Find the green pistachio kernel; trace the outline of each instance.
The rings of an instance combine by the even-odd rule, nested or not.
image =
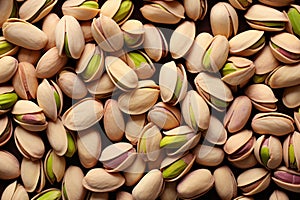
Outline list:
[[[113,19],[118,23],[120,22],[126,18],[130,12],[132,8],[133,4],[131,1],[132,0],[123,0],[121,4],[119,9],[115,15],[114,15]]]
[[[252,79],[253,79],[253,82],[256,83],[263,83],[268,75],[268,74],[259,75],[255,74]]]
[[[206,70],[210,70],[211,66],[211,62],[210,57],[212,49],[213,48],[209,48],[206,52],[203,59],[203,66]]]
[[[295,156],[294,148],[293,144],[290,144],[289,147],[288,152],[289,152],[288,156],[289,154],[289,162],[290,168],[295,169],[297,169],[297,162]]]
[[[277,22],[270,22],[266,21],[268,22],[264,21],[266,22],[256,21],[252,21],[252,23],[259,25],[265,26],[273,28],[281,28],[285,27],[285,22],[279,22],[281,21]]]
[[[300,23],[299,25],[300,18],[300,14],[297,9],[293,8],[290,8],[288,12],[288,17],[290,22],[292,26],[293,31],[299,38],[300,36]]]
[[[141,38],[141,36],[138,36],[138,37],[130,35],[131,34],[124,33],[124,42],[125,42],[127,46],[132,46],[138,43],[138,42]]]
[[[50,191],[45,193],[44,194],[37,198],[37,200],[59,200],[61,197],[61,192],[58,190],[52,190],[54,191]]]
[[[262,147],[260,153],[261,160],[264,165],[267,166],[267,163],[270,158],[269,152],[269,148],[267,147]]]
[[[37,113],[32,113],[16,115],[15,116],[16,119],[21,122],[35,125],[42,125],[46,123],[46,119],[43,113],[41,112]]]
[[[52,152],[51,152],[48,157],[47,161],[46,162],[46,166],[47,174],[53,184],[55,182],[56,178],[53,172],[53,167],[52,169],[53,161],[53,156]]]
[[[79,7],[90,8],[94,9],[98,9],[99,8],[99,4],[95,1],[86,1],[79,6]]]
[[[147,153],[146,142],[146,138],[144,137],[143,136],[140,140],[139,148],[139,152],[146,153]]]
[[[134,63],[136,68],[140,68],[142,65],[142,63],[147,63],[147,61],[145,57],[141,54],[136,52],[130,52],[132,53],[128,53],[129,57],[133,60]]]
[[[163,137],[161,141],[160,142],[160,147],[173,148],[178,148],[182,146],[183,144],[187,142],[187,137],[184,135],[177,135],[175,136],[167,136]]]
[[[12,50],[15,46],[7,41],[1,41],[0,44],[0,55],[2,55]]]
[[[6,94],[1,94],[0,97],[0,110],[6,110],[12,107],[16,102],[18,98],[17,94],[15,93],[4,93]]]
[[[97,54],[94,54],[90,60],[87,67],[86,68],[82,74],[82,77],[86,80],[88,80],[93,77],[93,76],[96,72],[99,67],[101,59],[101,55]]]
[[[221,73],[222,71],[222,76],[225,76],[234,72],[238,70],[238,67],[237,69],[233,63],[226,63],[224,67],[223,66]]]
[[[65,156],[70,157],[72,157],[76,151],[76,145],[74,140],[71,134],[72,133],[67,132],[67,136],[68,144],[67,152],[66,152]]]
[[[181,174],[188,165],[187,163],[186,163],[181,159],[173,163],[169,166],[163,170],[162,175],[163,173],[163,178],[167,179],[171,179],[176,177]]]
[[[175,103],[179,97],[181,90],[183,82],[182,78],[179,74],[177,77],[176,87],[172,98],[170,102],[171,103]]]
[[[54,98],[56,103],[56,107],[59,112],[61,106],[61,102],[60,97],[58,93],[55,89],[56,88],[52,87],[53,91]]]
[[[68,38],[67,33],[65,33],[64,46],[65,52],[67,56],[67,57],[72,58],[69,48],[68,42]]]
[[[256,49],[265,44],[265,36],[262,36],[257,42],[250,47],[248,48],[251,49]]]
[[[209,98],[211,99],[211,103],[216,106],[222,108],[226,108],[228,105],[228,103],[221,100],[212,96]]]

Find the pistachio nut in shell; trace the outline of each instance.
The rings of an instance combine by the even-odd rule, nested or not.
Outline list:
[[[13,131],[13,126],[10,118],[6,115],[2,115],[1,117],[0,115],[0,146],[2,146],[8,142],[12,135]]]
[[[46,129],[48,124],[42,108],[37,105],[32,101],[26,100],[18,100],[15,104],[11,112],[12,113],[14,117],[14,121],[16,122],[25,129],[29,131],[41,131]]]
[[[230,39],[229,42],[230,49],[229,50],[230,54],[238,56],[249,56],[253,55],[259,51],[263,48],[265,44],[265,40],[264,31],[256,30],[247,30],[245,31],[240,33]]]
[[[2,194],[1,196],[1,200],[5,200],[7,199],[14,200],[21,199],[25,200],[29,200],[29,198],[28,194],[25,189],[21,184],[17,183],[17,181],[15,181],[10,184],[4,189]]]
[[[230,133],[234,133],[239,131],[242,130],[250,118],[252,107],[251,100],[246,96],[237,96],[239,97],[235,98],[233,102],[227,111],[225,115],[223,120],[224,126]]]
[[[300,102],[298,100],[299,93],[300,89],[300,85],[295,86],[289,87],[284,89],[282,100],[284,105],[289,108],[296,108],[300,106]]]
[[[19,47],[7,41],[6,40],[4,37],[0,36],[0,58],[4,57],[5,56],[10,56],[14,55],[18,52],[19,48]]]
[[[286,28],[288,32],[293,33],[298,37],[300,37],[300,31],[298,23],[297,23],[299,19],[300,15],[299,10],[300,10],[300,6],[295,4],[291,4],[289,9],[287,13],[288,19],[289,17],[289,21]]]
[[[31,64],[27,62],[22,62],[18,64],[18,69],[14,75],[12,79],[12,84],[16,92],[20,98],[25,99],[35,99],[38,85],[38,80],[35,73],[35,67]]]
[[[3,85],[1,86],[0,87],[0,115],[4,114],[10,111],[11,109],[14,105],[18,99],[18,95],[14,92],[14,90],[13,86],[9,85]]]
[[[210,171],[207,169],[198,169],[193,171],[188,174],[178,183],[177,188],[178,197],[185,199],[193,199],[199,197],[203,195],[211,189],[214,185],[214,178]]]
[[[124,191],[118,191],[116,194],[116,200],[133,200],[133,197],[131,193]]]
[[[289,169],[284,166],[282,166],[278,168],[274,172],[272,178],[272,179],[279,187],[292,192],[300,193],[300,173],[296,171]]]
[[[134,161],[133,162],[130,166],[123,171],[123,173],[125,180],[125,185],[128,186],[132,186],[137,184],[144,175],[144,174],[146,170],[146,163],[139,154],[137,154]],[[149,170],[151,170],[150,168]]]
[[[285,192],[281,190],[274,190],[271,195],[270,194],[269,200],[289,200],[289,198]]]
[[[60,190],[56,188],[50,188],[48,189],[47,189],[35,195],[31,200],[38,200],[42,199],[57,200],[61,198],[62,194]]]
[[[294,121],[291,117],[285,114],[281,113],[274,112],[271,112],[267,113],[259,113],[254,116],[251,123],[251,126],[254,132],[260,134],[268,134],[276,136],[281,136],[286,135],[293,132],[294,130],[294,124],[293,126]]]
[[[227,141],[227,132],[223,125],[221,121],[214,116],[212,115],[211,114],[210,119],[209,126],[207,130],[203,135],[207,141],[211,143],[211,144],[222,145]]]
[[[58,118],[56,121],[50,121],[48,122],[48,126],[46,132],[48,141],[56,154],[59,156],[62,156],[67,152],[68,148],[68,144],[67,131],[64,126],[61,120],[61,119]],[[59,140],[56,138],[60,138]]]
[[[94,39],[100,47],[102,49],[107,52],[114,52],[119,50],[123,47],[124,43],[123,35],[121,30],[117,23],[112,19],[100,13],[99,17],[98,18],[94,18],[91,27],[92,34]]]
[[[237,185],[239,189],[241,189],[243,194],[249,196],[249,195],[253,195],[263,191],[269,186],[271,180],[271,176],[270,172],[263,168],[251,168],[253,169],[249,169],[241,173],[237,178]]]
[[[140,10],[144,18],[148,19],[150,21],[155,23],[170,24],[177,24],[180,20],[185,18],[184,15],[185,10],[184,9],[183,5],[176,1],[172,1],[168,2],[164,1],[150,1],[142,7],[141,6]]]
[[[24,157],[22,160],[21,165],[21,178],[24,185],[25,190],[28,192],[35,192],[33,191],[40,192],[44,188],[46,181],[44,172],[43,168],[43,164],[41,160],[32,161]]]
[[[134,9],[134,5],[132,1],[130,0],[108,0],[102,5],[101,9],[101,13],[106,16],[112,18],[118,25],[122,25],[123,23],[127,21],[127,20],[131,15],[132,14]]]
[[[219,111],[225,111],[225,110],[228,105],[233,99],[232,93],[228,86],[219,78],[213,75],[209,74],[205,72],[202,72],[198,74],[194,80],[198,93],[200,94],[207,103],[215,109]]]
[[[89,20],[95,17],[99,12],[99,6],[97,0],[90,0],[92,1],[84,0],[73,0],[65,2],[64,2],[62,6],[62,11],[64,15],[70,15],[74,17],[78,20]]]
[[[207,166],[217,166],[223,162],[225,155],[224,151],[220,147],[216,146],[213,146],[209,144],[198,144],[193,151],[193,153],[195,156],[196,157],[195,162],[200,165]]]
[[[299,143],[300,133],[296,131],[295,132],[289,135],[288,136],[284,141],[283,144],[283,159],[286,167],[293,170],[300,171],[300,169],[299,165],[300,161],[299,147]]]
[[[235,10],[229,3],[223,2],[219,2],[212,7],[210,13],[210,21],[213,35],[215,36],[218,35],[222,35],[228,38],[237,34],[239,22],[237,14]]]
[[[166,63],[161,67],[159,75],[159,84],[161,92],[160,93],[163,102],[172,104],[173,106],[175,105],[182,100],[183,100],[186,94],[187,90],[187,77],[186,72],[183,65],[181,64],[175,65],[177,64],[173,61]]]
[[[99,99],[110,97],[115,88],[116,88],[114,84],[111,80],[109,76],[106,72],[104,72],[101,77],[97,80],[91,82],[86,85],[86,87],[89,93]]]
[[[79,59],[84,49],[85,42],[81,27],[80,26],[79,22],[72,16],[66,15],[64,15],[57,24],[56,28],[55,29],[56,46],[59,52],[60,56],[64,54],[65,53],[68,57],[76,59]]]
[[[300,49],[299,44],[300,46],[300,39],[298,39],[295,35],[285,32],[274,35],[270,39],[269,45],[274,56],[277,59],[281,62],[288,64],[298,63],[300,60]]]
[[[294,3],[294,0],[259,0],[259,2],[260,2],[267,5],[274,7],[282,7],[290,5],[290,4]]]
[[[163,200],[176,200],[178,198],[177,189],[176,191],[177,183],[175,182],[166,182],[163,190],[160,196],[160,199]]]
[[[229,3],[235,8],[241,10],[245,10],[252,4],[252,0],[229,0]]]
[[[128,19],[121,27],[121,29],[123,32],[124,41],[127,47],[134,48],[138,47],[143,44],[145,31],[143,23],[141,21],[134,19]]]
[[[127,122],[126,120],[125,131],[125,135],[126,139],[132,143],[134,145],[136,145],[138,141],[140,133],[144,127],[146,123],[146,115],[144,114],[140,114],[142,115],[131,115],[129,116]],[[149,121],[151,121],[150,119]]]
[[[0,11],[1,15],[0,16],[0,27],[2,28],[3,23],[9,18],[13,10],[14,5],[14,1],[13,0],[9,0],[7,1],[1,2]]]
[[[272,32],[276,31],[280,31],[284,30],[287,22],[288,22],[288,18],[286,17],[284,13],[271,7],[259,4],[254,4],[249,8],[244,16],[245,17],[248,24],[254,29],[266,31],[272,31]]]
[[[177,27],[172,34],[170,40],[169,46],[172,58],[177,59],[182,58],[189,50],[193,43],[195,37],[196,29],[195,23],[191,21],[184,21],[184,22],[177,26]]]
[[[30,63],[35,66],[36,66],[36,65],[38,61],[41,57],[42,56],[42,52],[38,50],[31,50],[24,48],[20,48],[20,50],[18,52],[17,58],[19,62],[26,62]]]
[[[15,18],[10,18],[4,23],[2,27],[3,35],[6,39],[8,41],[18,46],[19,46],[32,50],[39,50],[43,48],[47,44],[48,38],[46,34],[41,30],[39,28],[24,20]]]
[[[87,192],[85,188],[84,188],[82,184],[82,180],[84,177],[84,175],[82,171],[79,167],[75,166],[69,166],[65,173],[62,183],[61,192],[62,190],[62,199],[65,200],[71,199],[78,200],[83,199],[85,196]]]
[[[190,18],[195,21],[199,20],[203,20],[206,15],[208,9],[208,5],[207,0],[184,0],[183,3],[185,10],[186,15]]]
[[[258,162],[264,166],[269,169],[276,169],[281,163],[283,154],[282,147],[280,140],[277,137],[265,135],[261,135],[257,140],[254,149],[254,154]]]
[[[62,119],[63,124],[70,130],[74,130],[79,131],[86,129],[92,126],[98,122],[103,116],[103,104],[99,101],[96,100],[92,98],[86,98],[76,103],[72,106],[63,114]]]
[[[125,170],[132,164],[136,157],[135,148],[129,143],[123,142],[119,142],[110,145],[103,149],[103,150],[99,159],[100,163],[101,162],[108,172],[114,172],[121,171]]]
[[[85,176],[82,180],[82,183],[85,188],[93,192],[108,192],[113,191],[117,189],[122,186],[125,182],[124,178],[120,173],[116,172],[112,173],[108,172],[102,168],[94,168],[90,170],[89,170]]]
[[[221,166],[214,171],[213,175],[215,182],[215,184],[214,184],[219,197],[224,200],[230,200],[236,197],[237,195],[237,183],[234,175],[230,168],[227,166]]]
[[[145,113],[153,107],[153,106],[157,101],[159,97],[160,92],[160,88],[154,81],[150,80],[141,80],[143,81],[138,81],[138,83],[137,88],[133,90],[130,92],[121,94],[118,98],[118,105],[120,110],[125,113],[132,115],[139,115]]]
[[[56,27],[57,23],[61,20],[60,19],[57,14],[53,13],[49,13],[44,19],[42,25],[42,30],[48,37],[48,41],[45,47],[43,48],[46,50],[50,50],[48,49],[52,48],[56,46],[55,32],[55,28],[52,27]]]
[[[0,150],[0,171],[0,179],[5,180],[15,179],[16,178],[20,176],[20,166],[19,162],[15,156],[9,152],[2,150]]]
[[[21,19],[25,20],[31,23],[35,23],[39,21],[49,13],[58,1],[56,0],[41,0],[43,1],[28,0],[21,5],[19,9],[19,13],[20,19]]]

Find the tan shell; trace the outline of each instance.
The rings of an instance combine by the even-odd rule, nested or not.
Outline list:
[[[110,173],[106,171],[102,168],[94,168],[90,170],[89,170],[87,174],[85,176],[82,181],[82,185],[87,189],[93,192],[110,192],[115,190],[122,186],[125,182],[125,180],[123,176],[119,173]]]
[[[118,11],[120,7],[122,0],[109,0],[105,1],[101,8],[101,14],[102,14],[108,17],[113,18]],[[122,25],[123,23],[127,21],[127,20],[131,15],[133,12],[134,8],[134,4],[133,3],[131,9],[127,15],[123,20],[118,23],[118,25]]]
[[[139,138],[140,133],[144,127],[144,126],[146,122],[146,118],[145,114],[140,114],[142,115],[132,115],[128,117],[128,121],[126,122],[125,135],[126,139],[130,141],[133,145],[136,145]]]
[[[154,169],[154,170],[149,171],[139,182],[133,189],[132,192],[133,198],[136,200],[153,200],[157,199],[163,188],[164,184],[164,182],[162,174],[158,169]],[[151,187],[148,186],[152,185],[151,186]]]
[[[40,58],[41,58],[42,54],[42,52],[38,50],[31,50],[23,48],[20,48],[20,50],[18,52],[17,58],[19,62],[26,62],[30,63],[35,66]]]
[[[143,44],[144,40],[144,32],[145,34],[144,26],[141,21],[133,19],[128,19],[121,27],[121,29],[123,32],[126,45],[127,46],[131,48],[135,48],[138,47]],[[126,42],[126,37],[127,37],[134,40],[133,44],[131,41],[130,43]]]
[[[139,180],[143,177],[146,169],[146,163],[138,154],[135,158],[134,162],[127,168],[123,171],[123,174],[125,178],[125,185],[128,186],[132,186],[137,184]]]
[[[3,23],[10,17],[14,4],[14,1],[12,0],[9,0],[1,2],[0,11],[1,15],[0,16],[0,27],[2,28]]]
[[[299,145],[300,133],[296,131],[295,132],[289,135],[288,136],[284,141],[283,144],[283,159],[286,167],[291,168],[289,158],[290,158],[289,153],[290,155],[289,148],[292,143],[294,150],[294,157],[296,164],[297,169],[294,170],[300,171],[300,165],[299,167],[300,160]]]
[[[294,120],[290,116],[280,113],[272,112],[268,112],[270,113],[262,113],[256,114],[252,120],[251,125],[253,131],[259,134],[269,134],[277,136],[281,136],[286,135],[293,132],[294,130],[294,124],[293,126]]]
[[[44,166],[44,171],[47,179],[52,185],[56,182],[60,183],[64,176],[66,166],[66,162],[65,157],[58,156],[53,150],[49,150],[46,156],[45,155]],[[56,180],[51,180],[47,172],[47,161],[50,155],[52,155],[52,169],[55,179]]]
[[[199,20],[203,20],[206,15],[208,9],[208,5],[206,0],[184,0],[183,2],[186,14],[188,17],[195,21]]]
[[[287,6],[295,2],[293,1],[295,0],[259,0],[259,2],[260,2],[267,5],[275,7],[282,7]]]
[[[116,200],[134,200],[132,194],[128,192],[124,191],[118,191],[116,194]]]
[[[24,185],[25,190],[28,192],[32,192],[36,191],[38,194],[44,188],[46,181],[44,172],[43,168],[43,164],[41,160],[32,161],[24,157],[22,160],[21,167],[21,178]]]
[[[267,44],[257,55],[254,59],[253,61],[255,66],[255,74],[261,75],[266,74],[270,72],[280,65],[279,61],[274,57],[271,51],[271,49]]]
[[[223,200],[230,200],[237,196],[237,183],[234,175],[230,168],[227,166],[223,166],[218,168],[214,171],[213,176],[215,180],[215,187],[219,197]]]
[[[68,146],[67,136],[66,131],[61,120],[59,119],[55,120],[57,121],[49,121],[48,124],[47,131],[46,129],[47,138],[51,146],[55,152],[58,156],[62,156],[66,153]],[[58,137],[59,139],[59,140],[57,139]]]
[[[44,19],[42,25],[42,30],[48,37],[48,41],[44,49],[47,50],[56,46],[55,37],[55,28],[52,27],[56,27],[56,26],[60,19],[55,13],[49,13]]]
[[[0,59],[0,83],[4,83],[8,81],[13,77],[16,72],[18,68],[18,60],[11,56],[5,56],[1,58]]]
[[[258,164],[258,162],[255,157],[253,153],[253,151],[249,156],[240,160],[239,159],[233,160],[230,159],[230,163],[235,167],[237,167],[237,168],[246,170],[254,167]]]
[[[294,184],[286,182],[283,181],[279,179],[274,176],[273,175],[272,179],[276,184],[277,185],[282,188],[286,190],[299,193],[300,191],[300,189],[299,184]],[[300,174],[297,172],[293,170],[291,170],[285,167],[286,166],[282,166],[278,168],[274,173],[276,173],[278,171],[282,171],[287,173],[291,175],[295,175],[295,176],[299,177]]]
[[[6,187],[2,194],[1,199],[2,200],[8,200],[6,199],[14,200],[21,199],[25,200],[29,200],[29,197],[25,189],[22,185],[17,183],[17,181],[14,181]]]
[[[5,180],[14,179],[20,176],[20,166],[19,162],[15,156],[9,152],[2,150],[0,150],[0,173],[0,179]]]
[[[114,84],[111,80],[109,76],[105,71],[102,76],[99,79],[89,83],[86,85],[87,89],[92,96],[93,94],[96,98],[100,99],[105,98],[110,96],[115,88],[115,86]]]
[[[177,183],[175,182],[166,182],[164,187],[164,191],[163,189],[161,196],[160,194],[160,199],[163,200],[177,200],[178,198],[177,189],[176,191]]]
[[[178,183],[177,188],[178,196],[181,198],[186,199],[190,199],[195,198],[201,196],[210,190],[214,185],[214,178],[210,171],[207,169],[198,169],[196,170],[191,172],[187,175]]]
[[[13,125],[10,118],[6,115],[0,115],[0,147],[6,144],[10,139],[12,135],[13,131]]]
[[[248,0],[246,1],[248,5],[246,6],[242,5],[240,1],[241,0],[229,0],[229,3],[235,8],[241,10],[245,10],[252,4],[252,0]]]
[[[218,120],[215,116],[211,115],[210,117],[210,121],[209,126],[206,132],[205,134],[204,132],[204,138],[208,141],[213,144],[220,145],[226,144],[225,143],[227,139],[227,132],[223,125],[221,121]]]
[[[289,198],[286,193],[280,190],[274,190],[269,198],[269,200],[289,200]]]
[[[91,30],[91,26],[92,22],[90,21],[81,21],[80,23],[81,27],[85,40],[86,44],[87,42],[91,42],[94,41]]]
[[[72,106],[63,114],[62,119],[63,124],[69,129],[72,130],[80,131],[88,128],[92,126],[98,122],[103,116],[103,106],[101,102],[96,100],[92,98],[86,98],[76,103]]]
[[[62,11],[64,15],[70,15],[74,17],[78,20],[89,20],[95,17],[99,13],[100,9],[90,8],[84,7],[80,7],[81,4],[85,2],[85,0],[72,0],[68,1],[65,1],[62,6]]]
[[[204,144],[198,144],[194,150],[193,152],[196,158],[195,162],[200,165],[207,166],[217,166],[223,162],[225,154],[223,150],[220,147],[216,146],[211,146]]]
[[[298,99],[300,89],[300,85],[295,86],[289,87],[284,89],[283,97],[282,100],[285,106],[289,108],[295,108],[300,106],[300,101]]]

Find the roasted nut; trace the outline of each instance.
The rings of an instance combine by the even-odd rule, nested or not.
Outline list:
[[[299,159],[300,159],[298,151],[299,145],[298,146],[298,141],[300,137],[300,133],[296,131],[295,132],[291,134],[284,140],[283,147],[283,159],[287,168],[294,169],[292,170],[300,171],[299,163],[300,163]]]
[[[236,197],[237,195],[237,183],[233,173],[229,167],[227,166],[223,166],[218,168],[214,171],[213,175],[215,182],[215,187],[218,194],[221,199],[226,200],[230,200]]]
[[[279,167],[274,173],[272,179],[278,186],[289,191],[300,193],[300,173],[296,171],[289,169],[283,166],[281,167]]]
[[[19,162],[16,157],[12,154],[6,151],[2,150],[0,150],[0,171],[0,179],[5,180],[14,179],[20,176],[20,166]]]
[[[22,185],[17,183],[17,181],[14,181],[14,182],[8,185],[3,192],[1,198],[1,200],[11,199],[12,200],[18,199],[29,200],[29,198],[28,194],[25,189]]]
[[[134,9],[134,5],[131,0],[108,0],[102,5],[101,9],[101,13],[113,19],[119,25],[123,24],[131,15]]]
[[[195,21],[199,20],[203,20],[206,15],[208,8],[207,0],[184,0],[183,2],[185,10],[186,15],[190,18]]]
[[[196,158],[195,162],[200,165],[207,166],[217,166],[223,162],[225,154],[223,150],[220,147],[216,146],[211,146],[207,144],[198,144],[194,150],[193,152]]]
[[[73,0],[65,2],[64,3],[62,6],[62,11],[64,15],[70,15],[74,17],[78,20],[89,20],[95,17],[99,12],[99,6],[97,0]]]

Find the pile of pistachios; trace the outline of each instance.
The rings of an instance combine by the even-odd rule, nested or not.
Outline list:
[[[295,0],[231,0],[224,2],[201,0],[164,0],[159,1],[113,0],[0,0],[0,149],[0,200],[102,200],[106,199],[129,200],[154,200],[201,199],[240,200],[262,199],[283,200],[300,198],[300,18],[300,3]],[[201,25],[209,26],[209,31],[201,31]]]

